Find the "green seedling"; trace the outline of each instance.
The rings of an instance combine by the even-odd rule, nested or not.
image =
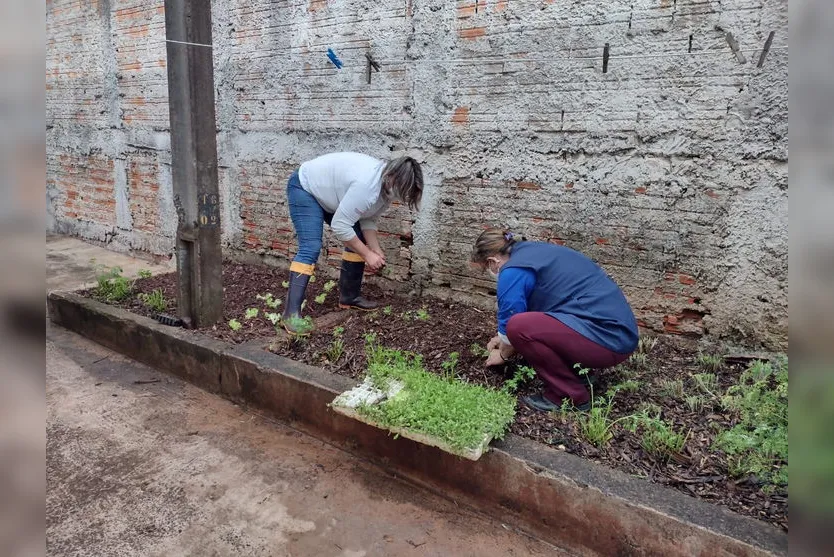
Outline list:
[[[431,318],[426,308],[422,308],[418,310],[417,310],[415,314],[416,319],[423,321],[427,321]]]
[[[324,292],[328,293],[332,291],[335,287],[337,283],[333,280],[329,280],[324,283],[323,288]]]
[[[685,402],[690,411],[695,412],[701,412],[704,407],[706,402],[703,396],[697,395],[693,395],[685,397]]]
[[[326,301],[327,294],[328,293],[324,292],[315,297],[314,300],[317,304],[321,305],[322,304]]]
[[[236,319],[232,318],[234,319],[229,320],[228,325],[233,331],[238,331],[242,328],[242,324]]]
[[[664,379],[659,382],[659,392],[664,396],[676,399],[683,399],[685,396],[684,385],[681,379],[670,380],[668,379]]]
[[[269,293],[262,295],[256,295],[256,299],[264,302],[266,306],[272,309],[276,308],[281,304],[281,300],[277,299],[273,297],[272,293]]]
[[[314,275],[310,276],[309,283],[311,283],[312,284],[316,282],[316,277],[317,276]]]
[[[697,362],[700,367],[705,370],[714,373],[721,370],[724,366],[724,359],[721,355],[699,354],[697,358]]]
[[[338,326],[333,329],[333,336],[335,337],[339,337],[343,336],[345,330],[343,326]]]
[[[456,352],[452,352],[446,360],[440,365],[443,370],[443,377],[448,380],[454,380],[456,376],[456,370],[459,360],[460,353]]]
[[[258,316],[259,312],[258,308],[248,308],[245,312],[245,319],[249,320],[254,318]]]
[[[146,269],[140,269],[138,272],[138,277],[143,279],[147,279],[152,277],[152,272]]]
[[[609,389],[609,393],[613,391],[614,392],[633,392],[639,390],[641,385],[640,381],[629,379],[613,386]]]
[[[478,357],[484,357],[484,358],[489,356],[489,350],[482,346],[477,343],[473,343],[470,347],[470,353]]]
[[[289,281],[283,281],[281,284],[282,287],[286,289],[289,288]]]
[[[658,418],[652,418],[644,416],[639,419],[641,429],[643,430],[641,438],[641,444],[644,449],[652,455],[660,459],[667,459],[674,454],[680,453],[688,438],[688,433],[685,435],[680,432],[675,430],[673,426]]]
[[[526,382],[535,378],[536,374],[535,370],[533,368],[526,366],[518,366],[514,373],[512,378],[508,379],[503,386],[503,390],[508,393],[512,394],[516,392],[522,384],[526,383]]]
[[[643,368],[647,367],[648,359],[646,354],[638,351],[631,354],[629,357],[628,361],[631,366],[637,368]]]
[[[344,350],[344,341],[340,336],[336,336],[330,345],[327,351],[327,355],[328,359],[331,363],[336,363],[340,359],[343,354]]]
[[[161,289],[156,289],[150,293],[140,293],[138,296],[139,300],[147,307],[158,313],[164,311],[167,307],[167,302],[164,297],[163,293]]]
[[[265,313],[265,317],[274,325],[277,325],[281,318],[280,314],[276,313]]]
[[[654,337],[650,337],[644,336],[645,337],[640,337],[638,342],[637,353],[644,354],[649,354],[656,346],[658,342],[658,338]]]
[[[392,306],[388,305],[389,306],[385,306],[382,311],[384,315],[388,316],[392,315],[393,311]]]
[[[643,402],[638,408],[638,414],[643,415],[650,417],[659,418],[662,412],[662,408],[658,404],[651,402]]]
[[[716,396],[718,385],[717,376],[712,373],[702,373],[693,375],[692,378],[697,388],[705,394],[715,398]]]
[[[97,277],[97,285],[94,290],[96,296],[103,299],[108,302],[116,302],[121,301],[129,297],[133,290],[133,282],[121,275],[122,271],[122,267],[113,267],[109,269],[100,268]]]

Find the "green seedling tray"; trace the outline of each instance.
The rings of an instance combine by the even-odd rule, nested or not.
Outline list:
[[[363,404],[372,405],[382,404],[402,391],[404,387],[402,383],[394,380],[389,381],[388,389],[384,391],[372,385],[371,380],[367,377],[361,384],[337,396],[330,405],[335,412],[380,429],[387,430],[396,435],[404,437],[420,443],[438,448],[446,452],[474,461],[478,460],[487,451],[493,436],[485,434],[482,442],[476,447],[469,447],[459,450],[452,447],[441,439],[423,433],[400,427],[386,427],[375,422],[358,411],[358,407]]]

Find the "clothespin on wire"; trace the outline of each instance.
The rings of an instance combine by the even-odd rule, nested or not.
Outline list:
[[[371,70],[378,72],[380,71],[380,67],[378,63],[374,60],[373,56],[369,53],[365,53],[366,61],[367,62],[366,67],[366,73],[367,83],[370,84],[371,82]]]

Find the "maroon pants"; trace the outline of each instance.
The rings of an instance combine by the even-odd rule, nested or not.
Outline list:
[[[541,312],[527,312],[514,315],[507,324],[507,335],[513,347],[535,370],[545,385],[544,396],[553,403],[560,404],[567,397],[577,406],[589,401],[590,395],[587,389],[587,378],[579,375],[573,366],[578,363],[584,367],[597,369],[616,366],[628,358],[630,354],[618,354],[588,339],[553,317]]]

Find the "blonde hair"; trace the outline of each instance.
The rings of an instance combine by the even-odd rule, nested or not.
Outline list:
[[[511,231],[497,228],[489,228],[480,234],[474,245],[472,255],[472,261],[477,264],[485,265],[487,258],[503,255],[509,255],[511,249],[517,242],[516,237]]]

